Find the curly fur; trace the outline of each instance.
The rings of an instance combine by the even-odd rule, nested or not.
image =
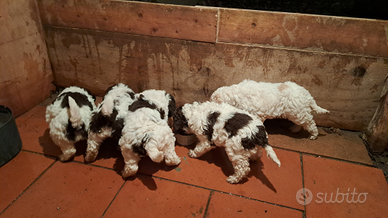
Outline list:
[[[310,139],[316,139],[318,136],[318,130],[313,119],[313,113],[318,114],[329,113],[329,111],[318,106],[309,92],[304,88],[292,82],[278,83],[273,83],[257,82],[250,80],[244,80],[243,82],[230,86],[219,87],[211,96],[211,101],[219,103],[223,102],[247,111],[252,114],[257,116],[264,122],[266,119],[281,118],[287,119],[302,127],[310,133]],[[300,131],[300,127],[294,128],[294,132]]]
[[[67,161],[75,155],[76,151],[74,143],[87,138],[87,134],[89,127],[92,112],[95,108],[95,97],[86,90],[78,87],[73,86],[65,89],[59,94],[52,104],[46,107],[46,120],[49,124],[50,136],[55,144],[59,146],[63,154],[59,157],[61,161]]]
[[[177,109],[174,115],[174,132],[179,132],[192,133],[196,135],[199,141],[195,148],[189,151],[188,155],[193,158],[198,157],[202,155],[214,147],[213,145],[225,147],[226,152],[234,168],[234,174],[228,177],[227,180],[230,183],[237,183],[247,176],[250,171],[249,160],[257,160],[262,156],[261,147],[265,149],[269,157],[280,167],[280,162],[272,148],[268,143],[267,134],[262,122],[258,119],[246,112],[224,103],[219,104],[214,102],[209,102],[201,103],[195,102],[192,104],[187,104]]]
[[[119,143],[125,164],[122,175],[125,178],[136,174],[138,170],[138,163],[143,156],[149,156],[151,160],[158,163],[164,160],[166,164],[170,166],[180,164],[181,160],[175,153],[175,137],[167,123],[167,116],[164,116],[169,113],[168,105],[171,99],[170,96],[163,91],[153,90],[149,90],[138,95],[137,101],[132,104],[126,118],[122,136],[119,141]]]
[[[127,114],[129,110],[128,107],[136,100],[134,91],[124,84],[120,83],[111,87],[107,89],[107,90],[103,100],[99,105],[93,112],[90,125],[90,129],[88,134],[87,149],[85,160],[86,162],[90,162],[94,161],[98,154],[99,148],[101,144],[106,138],[111,137],[118,139],[121,137],[121,133],[124,125],[124,121]]]
[[[170,94],[164,91],[165,90],[161,90],[149,89],[151,90],[146,90],[141,93],[137,94],[137,98],[140,98],[141,95],[145,99],[146,99],[154,104],[160,111],[163,120],[168,120],[168,118],[172,117],[174,112],[176,108],[176,103],[174,97]]]

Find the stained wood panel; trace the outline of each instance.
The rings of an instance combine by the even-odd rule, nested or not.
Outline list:
[[[375,56],[388,57],[388,21],[325,16],[289,13],[226,9],[220,9],[220,16],[218,41],[222,42],[243,43],[303,49],[317,51],[326,51],[330,52],[360,54]]]
[[[233,44],[196,42],[181,40],[88,30],[46,27],[46,32],[50,59],[51,59],[56,83],[63,86],[77,85],[90,89],[96,94],[102,95],[107,87],[115,83],[124,82],[137,92],[147,89],[162,89],[174,95],[179,104],[196,101],[204,101],[208,100],[213,91],[219,87],[240,82],[244,79],[252,79],[258,81],[276,82],[293,81],[308,89],[319,105],[331,111],[329,115],[315,116],[318,125],[354,130],[364,130],[371,119],[377,106],[379,98],[387,71],[388,63],[387,59],[328,53],[311,52],[237,45]],[[358,73],[362,68],[366,73],[362,76]]]
[[[216,37],[217,13],[217,9],[211,8],[201,8],[182,6],[158,4],[152,4],[128,1],[120,1],[86,0],[76,1],[58,0],[54,1],[50,0],[39,0],[38,3],[43,25],[48,25],[99,30],[163,37],[210,42],[215,42]]]
[[[5,105],[13,111],[13,115],[16,117],[24,113],[40,103],[50,95],[50,91],[53,87],[51,83],[53,79],[43,35],[43,30],[40,24],[38,11],[34,0],[24,1],[19,1],[5,0],[0,2],[0,8],[1,12],[0,17],[0,34],[1,38],[0,45],[1,46],[0,53],[1,60],[0,69],[0,104]]]
[[[384,86],[380,96],[380,100],[375,113],[369,124],[367,128],[366,134],[366,138],[371,150],[378,153],[383,153],[388,147],[388,133],[387,135],[388,129],[388,76],[385,81],[385,86]]]

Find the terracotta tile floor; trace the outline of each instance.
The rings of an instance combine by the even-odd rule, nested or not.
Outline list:
[[[266,122],[270,142],[283,165],[279,168],[265,156],[260,161],[251,163],[251,172],[247,179],[236,185],[228,184],[225,179],[234,171],[222,147],[214,149],[198,159],[189,158],[186,153],[190,147],[177,146],[176,151],[183,161],[178,167],[168,167],[163,163],[154,163],[147,157],[141,160],[138,174],[134,177],[124,181],[119,173],[123,166],[123,159],[114,140],[107,140],[103,143],[97,160],[90,164],[85,164],[83,158],[86,148],[86,142],[77,143],[77,154],[73,161],[63,163],[57,160],[60,150],[51,140],[48,134],[48,125],[45,121],[45,106],[43,102],[16,120],[23,143],[23,149],[14,159],[0,168],[0,217],[107,217],[290,217],[388,217],[388,187],[382,171],[374,167],[361,140],[356,132],[341,131],[341,135],[324,133],[315,141],[308,140],[306,131],[296,134],[288,132],[289,122],[279,120]],[[306,199],[299,192],[305,187]]]

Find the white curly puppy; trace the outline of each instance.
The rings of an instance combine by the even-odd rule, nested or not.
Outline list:
[[[299,126],[294,127],[293,132],[298,132],[302,127],[310,133],[309,139],[315,140],[318,136],[318,131],[312,113],[318,114],[329,113],[329,111],[318,106],[309,92],[304,88],[292,82],[278,83],[273,83],[257,82],[250,80],[244,80],[243,82],[230,86],[219,87],[212,95],[210,99],[211,101],[219,103],[223,102],[247,111],[252,114],[258,116],[263,123],[267,119],[282,118],[287,119]]]
[[[55,144],[59,146],[63,153],[59,157],[61,161],[67,161],[75,155],[76,151],[74,143],[87,138],[92,111],[97,107],[94,105],[95,97],[86,90],[79,87],[72,86],[63,90],[57,97],[51,105],[47,106],[46,111],[46,120],[49,124],[50,136]]]
[[[268,143],[267,134],[262,122],[258,119],[246,112],[224,103],[219,104],[214,102],[209,102],[201,103],[195,102],[192,104],[186,104],[178,108],[174,115],[174,132],[179,134],[186,133],[192,133],[196,135],[199,141],[195,148],[189,151],[188,155],[194,158],[202,155],[214,147],[213,145],[225,147],[226,152],[234,168],[234,174],[227,178],[227,182],[232,183],[237,183],[247,176],[250,171],[249,160],[258,160],[262,155],[261,147],[263,147],[270,158],[280,167],[280,162],[272,148]]]
[[[118,140],[121,136],[122,130],[124,126],[124,120],[129,110],[129,106],[135,101],[135,93],[126,84],[119,83],[108,88],[102,102],[98,106],[96,110],[93,113],[91,118],[90,129],[88,133],[87,150],[85,158],[85,162],[91,162],[95,160],[98,154],[101,143],[108,137],[112,137]]]
[[[167,123],[167,116],[170,112],[165,107],[161,107],[141,93],[137,99],[130,107],[129,112],[126,118],[125,123],[119,143],[125,164],[122,175],[125,178],[136,174],[138,170],[138,163],[143,156],[149,156],[151,160],[158,163],[164,160],[167,165],[171,166],[180,164],[181,160],[177,155],[175,151],[175,137]],[[170,98],[163,98],[167,101],[160,105],[168,106],[169,104]]]

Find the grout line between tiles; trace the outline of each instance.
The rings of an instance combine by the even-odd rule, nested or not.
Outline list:
[[[58,160],[58,157],[57,156],[45,154],[34,151],[28,150],[22,148],[22,149],[21,151],[30,153],[40,155],[46,157],[47,157],[54,160]]]
[[[303,190],[304,202],[304,209],[302,217],[305,218],[306,216],[306,206],[305,195],[306,197],[305,190],[304,174],[303,156],[301,152],[300,154],[300,158],[301,168],[302,186]]]
[[[297,153],[299,153],[303,155],[306,155],[318,157],[325,158],[338,161],[345,162],[347,163],[359,165],[374,168],[378,168],[372,164],[371,165],[363,163],[357,162],[354,161],[341,159],[333,157],[322,155],[320,155],[312,153],[300,151],[298,151],[286,148],[279,147],[271,145],[274,148],[278,149],[292,152]]]
[[[161,177],[145,174],[141,173],[137,173],[137,174],[150,177],[167,181],[181,184],[194,187],[211,191],[211,193],[216,192],[218,192],[224,194],[228,194],[234,196],[256,201],[263,203],[271,204],[272,205],[281,207],[294,210],[299,211],[303,213],[305,211],[300,209],[299,209],[284,205],[274,203],[248,197],[231,193],[213,189],[205,187],[179,181],[169,179]],[[77,161],[73,161],[84,165],[92,166],[109,170],[116,171],[115,169],[105,167]],[[126,179],[125,182],[127,181]]]
[[[152,176],[150,177],[161,179],[168,181],[177,183],[194,187],[212,191],[213,192],[218,192],[224,194],[228,194],[234,196],[256,201],[273,205],[281,207],[298,211],[303,212],[303,210],[299,209],[284,205],[274,203],[262,200],[252,198],[244,196],[231,193],[213,189],[196,185],[178,181],[173,180],[164,178],[162,177]],[[150,175],[139,173],[139,174],[147,176],[151,176]]]
[[[27,118],[23,121],[19,123],[17,123],[17,120],[24,115],[31,111],[33,108],[29,110],[17,117],[15,120],[17,126],[19,129],[19,126],[25,123],[30,119],[36,114],[40,112],[38,111],[36,111],[36,112],[32,114]]]
[[[116,198],[117,196],[120,192],[126,183],[126,181],[124,181],[123,185],[122,185],[116,194],[113,198],[112,200],[107,207],[103,213],[101,217],[102,218],[103,218],[105,214],[108,210]]]
[[[163,180],[176,183],[193,187],[202,189],[209,190],[211,194],[209,196],[208,202],[205,211],[205,213],[206,214],[211,197],[212,196],[214,192],[225,194],[242,198],[272,205],[293,210],[295,210],[303,213],[303,215],[305,211],[297,208],[295,208],[288,206],[274,203],[262,200],[252,198],[227,192],[222,191],[209,188],[179,181],[169,179],[161,177],[145,174],[141,173],[137,173],[137,174],[162,180]],[[113,171],[117,171],[113,169],[105,167],[77,161],[74,161],[74,162],[85,165],[101,168]],[[125,183],[126,185],[127,180],[123,180],[125,181],[122,187],[121,187],[116,195],[110,204],[107,209],[109,208],[111,204],[121,190],[124,185]],[[105,214],[106,210],[102,216],[100,217],[102,218]],[[204,218],[205,218],[205,215],[204,214]]]
[[[214,191],[224,194],[227,194],[238,197],[246,199],[255,201],[268,204],[281,207],[284,208],[293,210],[301,212],[305,212],[303,210],[299,209],[284,205],[277,204],[275,203],[269,202],[262,200],[252,198],[248,197],[235,194],[221,191],[215,190]]]
[[[212,189],[209,194],[209,196],[206,206],[203,217],[204,218],[207,216],[208,207],[209,207],[211,199],[212,196],[214,191]]]
[[[0,216],[15,202],[36,182],[57,162],[55,159],[52,164],[45,169],[36,179],[29,184],[27,188],[26,188],[11,202],[4,210],[0,212]]]
[[[314,154],[310,153],[300,152],[302,155],[313,156],[321,158],[325,158],[327,159],[334,160],[347,163],[363,166],[373,168],[377,168],[376,166],[363,163],[347,160],[340,159],[328,156]]]
[[[302,212],[303,213],[304,211],[300,209],[295,208],[284,205],[274,203],[261,200],[248,197],[231,193],[226,192],[209,188],[196,185],[178,181],[173,180],[151,175],[140,173],[138,173],[138,174],[146,176],[163,180],[181,184],[194,187],[211,191],[211,194],[215,193],[213,192],[218,192],[223,194],[227,194],[238,197],[244,198],[249,200],[253,200],[259,202],[273,205]],[[25,189],[11,204],[0,213],[0,215],[12,204],[32,185],[49,169],[51,168],[54,163],[58,162],[56,159],[52,164]],[[115,171],[114,169],[106,167],[78,161],[73,161],[73,162],[84,165],[91,166],[108,170]],[[116,194],[112,201],[104,212],[102,216],[100,217],[103,217],[118,194],[121,190],[124,185],[126,184],[127,180],[124,180],[124,182],[122,186]],[[44,156],[48,156],[43,154],[32,151],[25,150],[28,152],[38,154]],[[210,195],[209,198],[208,203],[210,200]],[[205,213],[206,215],[206,210]]]

